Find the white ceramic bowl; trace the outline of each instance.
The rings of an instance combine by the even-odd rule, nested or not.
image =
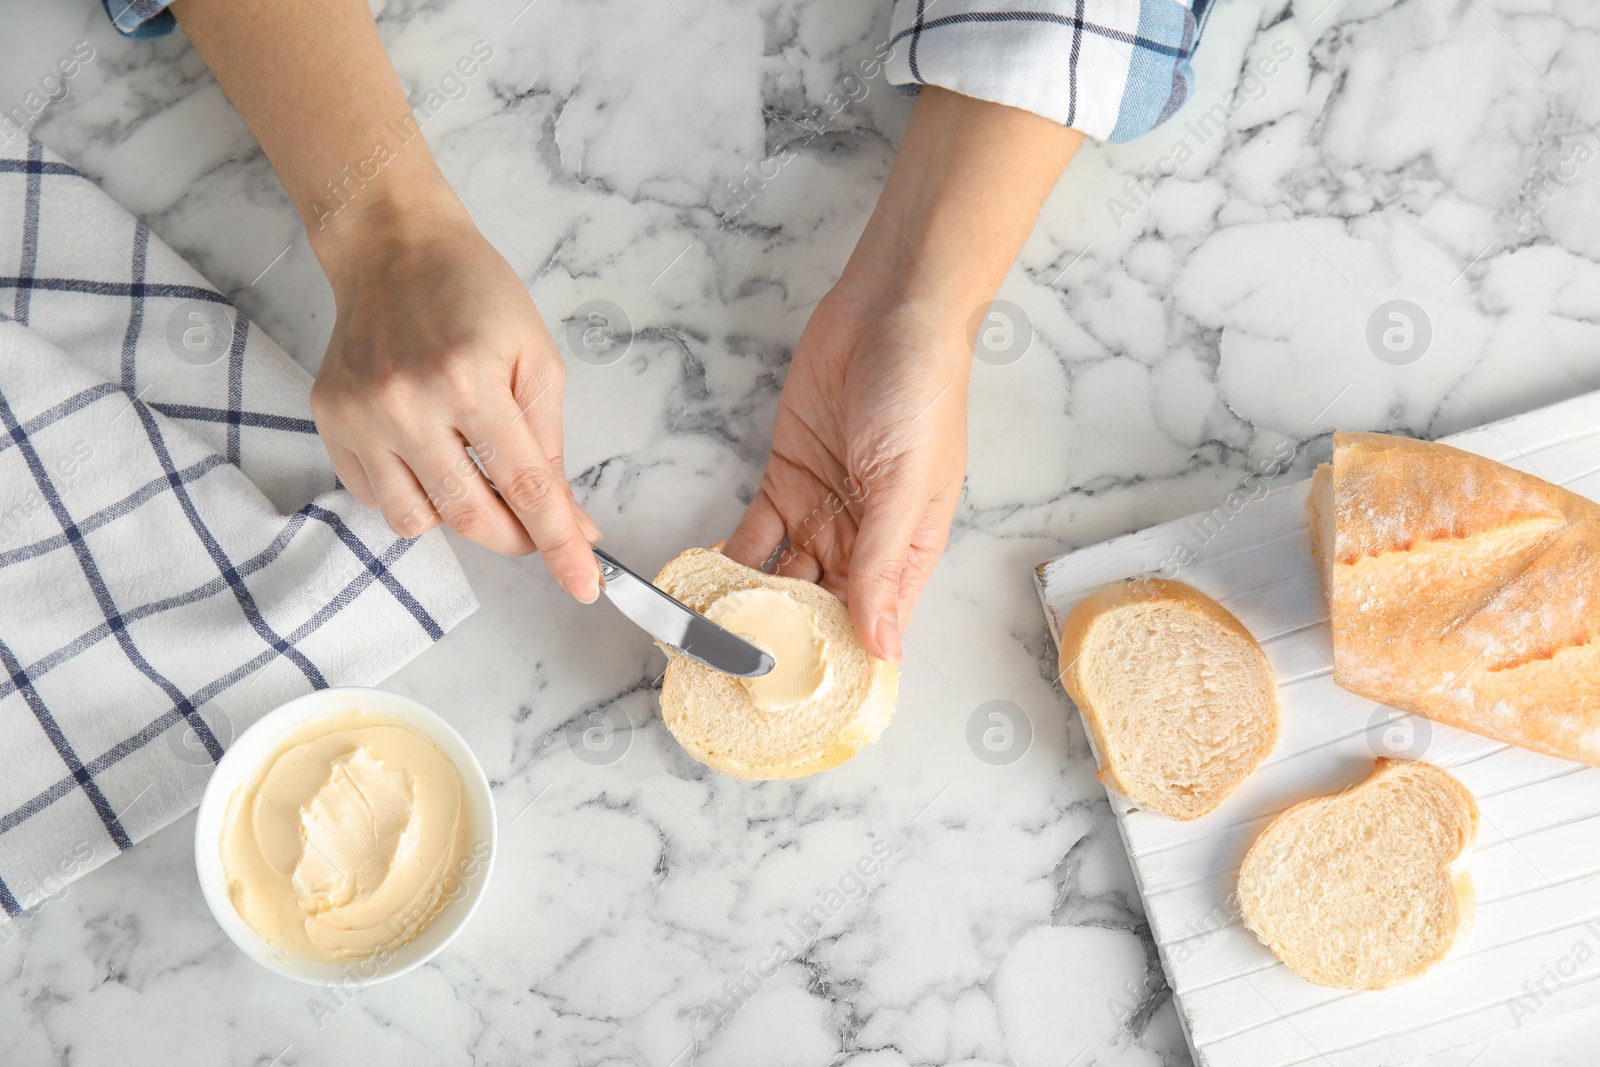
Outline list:
[[[459,734],[440,716],[412,699],[373,688],[343,687],[317,691],[288,702],[262,717],[235,740],[215,769],[199,804],[195,851],[200,887],[214,917],[236,945],[251,958],[280,975],[316,985],[330,983],[350,989],[393,978],[419,967],[443,949],[465,926],[483,897],[491,873],[497,844],[494,806],[489,784],[481,765]],[[488,851],[471,875],[462,879],[463,894],[446,905],[413,940],[385,954],[344,964],[321,963],[290,956],[274,948],[243,920],[230,900],[221,860],[220,838],[229,800],[240,785],[249,780],[284,737],[314,719],[344,714],[361,708],[408,726],[429,737],[454,764],[461,776],[468,805],[470,841]]]

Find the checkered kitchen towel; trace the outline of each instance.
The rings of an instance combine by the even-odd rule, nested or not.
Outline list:
[[[0,907],[12,916],[188,812],[230,740],[268,709],[317,687],[380,682],[476,608],[476,603],[445,541],[437,534],[405,541],[338,487],[309,417],[307,376],[178,256],[80,174],[27,138],[0,145],[0,876]]]

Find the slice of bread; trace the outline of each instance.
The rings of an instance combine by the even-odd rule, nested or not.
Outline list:
[[[1278,735],[1279,709],[1274,675],[1263,651],[1243,624],[1209,597],[1182,583],[1158,579],[1136,579],[1101,589],[1078,604],[1066,620],[1061,637],[1061,681],[1087,722],[1101,764],[1100,781],[1146,809],[1185,821],[1214,809],[1270,752]]]
[[[769,575],[734,562],[714,550],[690,549],[668,562],[655,579],[656,586],[702,614],[728,592],[761,587],[778,591],[815,610],[832,666],[832,679],[820,694],[793,707],[768,712],[756,707],[739,679],[716,671],[671,650],[661,693],[662,719],[675,738],[696,760],[734,777],[751,780],[796,778],[833,768],[877,740],[892,717],[897,695],[898,671],[895,664],[872,657],[860,644],[846,608],[837,598],[811,582]]]
[[[1476,836],[1479,815],[1473,797],[1453,776],[1427,763],[1379,758],[1374,775],[1341,794],[1304,801],[1278,815],[1248,851],[1239,874],[1238,900],[1244,922],[1290,969],[1315,984],[1349,990],[1379,990],[1417,977],[1441,960],[1469,928],[1475,905],[1470,875],[1453,868]]]

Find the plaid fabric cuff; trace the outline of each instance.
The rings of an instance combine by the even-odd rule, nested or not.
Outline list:
[[[135,38],[149,38],[167,35],[176,27],[176,20],[167,7],[171,0],[101,0],[107,13],[118,32],[125,36]]]
[[[1144,134],[1171,116],[1186,99],[1194,82],[1190,62],[1212,0],[1050,0],[895,0],[886,75],[891,84],[913,92],[923,84],[937,85],[962,94],[1033,111],[1101,140],[1126,141]]]

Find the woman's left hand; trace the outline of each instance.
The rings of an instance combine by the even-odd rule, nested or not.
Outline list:
[[[758,492],[724,550],[735,561],[760,568],[787,539],[775,572],[818,583],[845,602],[862,643],[871,654],[896,662],[901,658],[902,634],[917,601],[945,547],[962,487],[966,450],[966,398],[970,353],[962,322],[950,322],[936,308],[876,300],[843,281],[820,302],[797,344],[774,425],[771,454]]]
[[[974,340],[969,334],[1012,263],[1055,181],[1082,141],[1082,134],[1029,112],[924,85],[881,196],[838,284],[818,304],[796,347],[775,422],[770,460],[757,494],[725,549],[730,558],[760,568],[787,538],[777,573],[814,580],[846,602],[862,645],[879,658],[899,660],[904,628],[945,546],[961,490],[965,466],[967,385]]]

